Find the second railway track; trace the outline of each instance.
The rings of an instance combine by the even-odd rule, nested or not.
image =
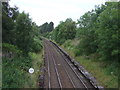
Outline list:
[[[95,89],[95,88],[88,79],[85,78],[80,72],[70,61],[55,45],[48,40],[44,39],[43,38],[44,43],[45,55],[44,53],[45,61],[45,68],[46,66],[44,81],[44,88],[83,88],[87,90],[91,88],[91,89]]]

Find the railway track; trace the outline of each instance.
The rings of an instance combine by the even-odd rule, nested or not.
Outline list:
[[[69,59],[58,47],[48,40],[44,39],[43,38],[44,44],[44,49],[45,51],[44,55],[45,59],[45,67],[46,69],[44,75],[45,75],[44,78],[44,88],[83,88],[87,90],[90,89],[97,89],[81,72],[79,70]]]

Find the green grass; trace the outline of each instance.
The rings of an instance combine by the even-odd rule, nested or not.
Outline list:
[[[41,52],[36,54],[37,53],[29,53],[29,56],[25,57],[21,56],[22,57],[17,57],[17,56],[12,59],[8,58],[3,58],[2,61],[2,69],[3,67],[2,74],[2,87],[5,88],[36,88],[40,87],[38,85],[38,77],[41,73],[40,74],[40,69],[43,64],[42,50]],[[35,72],[32,74],[29,73],[29,68],[34,68]]]
[[[105,61],[101,61],[91,58],[88,59],[88,58],[86,58],[85,56],[75,56],[75,53],[74,52],[75,49],[74,49],[74,47],[72,48],[71,45],[76,46],[74,45],[75,41],[73,40],[73,41],[69,42],[69,44],[68,43],[67,44],[64,44],[61,47],[65,49],[65,51],[67,51],[69,53],[69,55],[71,55],[76,61],[78,61],[88,72],[92,74],[92,76],[94,76],[99,83],[99,85],[100,85],[106,88],[118,88],[118,77],[114,73],[112,74],[112,72],[110,73],[110,71],[112,69],[113,71],[116,70],[117,72],[118,70],[116,68],[114,68],[114,64],[111,64],[110,63],[108,64],[108,62],[105,62]],[[70,46],[69,44],[71,44]],[[69,48],[70,47],[70,48]]]
[[[31,65],[30,60],[31,62],[31,59],[27,57],[21,57],[17,58],[19,57],[14,57],[13,59],[5,58],[2,59],[2,87],[5,88],[22,88],[25,82],[27,82],[26,73],[28,73],[28,70]]]
[[[32,59],[32,68],[34,68],[34,73],[31,74],[29,73],[26,74],[28,79],[28,81],[26,82],[24,87],[27,88],[39,88],[38,83],[39,80],[38,79],[39,75],[41,74],[40,69],[43,65],[43,62],[42,51],[37,54],[33,53],[29,53],[29,54]]]
[[[81,65],[83,65],[85,69],[89,71],[97,80],[100,84],[101,85],[107,88],[117,88],[118,86],[118,77],[112,74],[107,74],[106,72],[106,68],[101,67],[102,65],[101,66],[102,63],[101,62],[97,62],[90,59],[88,60],[83,57],[83,56],[79,56],[75,58],[77,61],[81,63]]]

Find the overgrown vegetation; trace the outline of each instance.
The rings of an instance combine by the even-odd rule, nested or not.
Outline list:
[[[117,83],[119,82],[118,78],[117,78],[120,73],[118,71],[119,61],[118,63],[118,58],[120,58],[120,34],[119,36],[120,30],[120,26],[119,24],[120,18],[119,14],[120,10],[120,2],[105,2],[107,3],[100,5],[94,7],[96,8],[92,10],[87,12],[77,20],[77,22],[73,21],[71,18],[67,18],[65,21],[61,21],[59,25],[54,29],[54,24],[53,22],[47,23],[42,24],[44,25],[38,26],[37,26],[35,22],[34,22],[29,18],[29,14],[28,14],[24,12],[20,13],[18,9],[18,7],[11,7],[10,8],[9,3],[2,3],[2,32],[3,36],[2,37],[3,41],[2,46],[3,44],[3,88],[8,88],[29,87],[35,87],[35,83],[31,83],[30,80],[36,79],[38,75],[38,72],[35,72],[33,76],[29,76],[28,70],[30,67],[34,67],[37,71],[40,66],[36,67],[38,64],[42,65],[41,59],[40,58],[40,63],[38,58],[42,57],[36,53],[39,53],[42,49],[42,43],[41,36],[47,37],[55,41],[60,45],[61,45],[68,50],[70,54],[74,56],[74,58],[84,66],[90,72],[97,78],[101,85],[102,85],[107,88],[114,88],[118,87]]]
[[[39,81],[40,83],[39,79],[40,81],[39,77],[42,73],[43,74],[40,70],[42,67],[43,69],[43,56],[42,55],[43,51],[41,52],[40,52],[36,54],[37,53],[31,53],[30,51],[29,55],[32,60],[32,68],[34,68],[34,70],[35,70],[33,74],[29,74],[29,73],[26,74],[28,78],[28,80],[29,81],[25,82],[24,87],[27,88],[39,88]],[[31,81],[32,81],[32,82],[31,83]]]
[[[47,23],[48,22],[45,23],[40,26],[39,27],[39,31],[42,36],[47,37],[47,36],[49,33],[50,32],[54,29],[54,23],[53,22]]]
[[[29,80],[33,79],[30,77],[35,75],[29,75],[30,73],[28,72],[29,68],[34,67],[33,64],[38,65],[35,69],[37,70],[41,67],[37,63],[41,64],[41,58],[37,58],[40,55],[36,54],[39,53],[42,49],[42,42],[41,38],[39,34],[39,29],[37,25],[29,18],[29,14],[28,14],[24,12],[20,13],[17,7],[10,7],[8,2],[3,2],[2,5],[2,31],[3,29],[2,36],[3,37],[2,44],[2,48],[3,46],[2,53],[3,57],[2,58],[2,68],[3,66],[2,73],[2,87],[5,88],[15,88],[36,87],[32,84],[36,82],[32,82]],[[36,63],[32,63],[36,61],[34,60],[38,61]],[[28,83],[27,86],[26,85],[25,87],[26,83]],[[33,57],[37,56],[34,59]],[[38,77],[38,73],[36,76],[37,77]],[[38,78],[33,78],[35,79],[37,79]],[[37,82],[37,80],[35,81]],[[36,71],[35,72],[36,74]]]
[[[76,31],[76,25],[74,21],[70,18],[68,18],[68,20],[67,18],[65,22],[61,21],[59,25],[52,31],[52,35],[49,35],[49,37],[57,42],[57,43],[62,44],[67,40],[69,39],[73,39],[75,37]]]
[[[79,43],[77,39],[73,39],[75,40],[68,40],[62,45],[62,49],[63,47],[69,54],[70,55],[77,61],[89,72],[96,78],[99,83],[99,85],[100,85],[106,88],[117,88],[118,86],[118,66],[117,68],[116,63],[114,63],[110,64],[112,63],[108,61],[104,61],[98,60],[98,59],[97,55],[93,54],[92,54],[88,56],[84,55],[78,55],[77,57],[75,52],[77,51],[76,47],[77,43]]]
[[[70,19],[67,19],[64,23],[63,21],[49,34],[49,38],[54,40],[55,41],[59,44],[62,45],[69,50],[73,50],[71,51],[74,52],[75,57],[79,57],[79,58],[77,58],[80,62],[84,62],[83,64],[87,63],[90,61],[84,59],[84,61],[80,59],[80,57],[85,56],[86,58],[91,60],[91,63],[86,66],[88,67],[92,66],[92,61],[94,65],[95,64],[99,63],[101,65],[102,62],[104,65],[100,67],[103,71],[104,72],[103,77],[105,75],[112,78],[105,79],[107,80],[105,82],[108,84],[103,83],[102,85],[106,87],[111,87],[110,85],[113,85],[113,87],[117,87],[117,80],[116,80],[113,82],[109,80],[113,79],[113,77],[111,76],[111,72],[115,77],[118,77],[119,73],[118,72],[118,67],[119,65],[118,58],[120,58],[120,46],[119,48],[120,42],[120,38],[118,34],[120,33],[120,29],[119,22],[120,18],[119,14],[119,10],[120,2],[105,2],[107,3],[100,5],[94,7],[96,8],[91,11],[86,12],[83,16],[80,17],[76,23]],[[90,69],[86,68],[91,71],[93,69]],[[99,81],[105,80],[104,79],[101,77],[102,80]],[[79,27],[75,27],[78,25],[79,25]],[[96,62],[98,63],[94,63],[94,61]],[[108,83],[112,83],[109,85]],[[108,74],[105,74],[106,72]],[[73,40],[78,40],[76,41]],[[73,44],[72,41],[74,42]],[[94,68],[99,68],[97,67]],[[116,81],[116,83],[114,82]]]

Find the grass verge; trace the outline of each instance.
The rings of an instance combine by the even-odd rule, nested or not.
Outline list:
[[[103,64],[107,63],[103,61],[94,60],[90,59],[85,58],[87,57],[81,56],[75,56],[74,52],[72,51],[74,51],[72,47],[72,49],[68,48],[69,46],[67,48],[62,45],[61,47],[65,49],[69,54],[70,55],[77,61],[89,72],[94,76],[101,86],[105,87],[106,88],[118,88],[118,77],[112,73],[107,73],[107,71],[109,68],[110,67],[105,67]]]
[[[38,82],[38,78],[41,73],[40,71],[40,67],[41,69],[43,65],[43,58],[42,54],[43,50],[42,51],[36,54],[37,53],[29,53],[30,58],[31,56],[32,62],[32,67],[30,68],[34,68],[34,73],[31,74],[29,73],[26,74],[28,79],[27,80],[29,81],[26,82],[24,87],[27,88],[39,88]]]

